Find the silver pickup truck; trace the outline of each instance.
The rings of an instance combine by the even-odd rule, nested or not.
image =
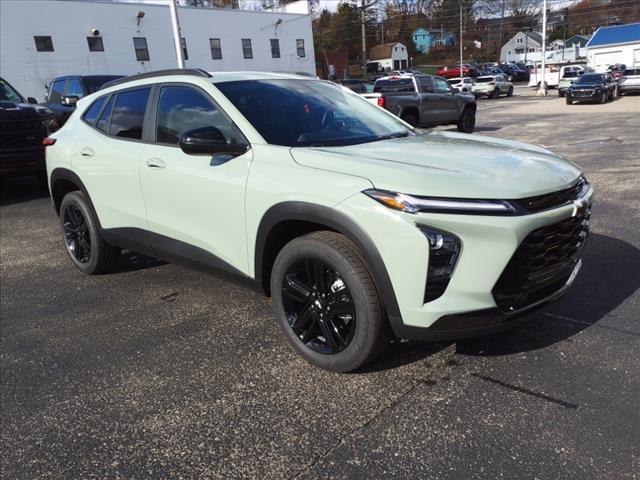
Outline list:
[[[424,74],[416,75],[403,75],[382,77],[375,82],[373,93],[361,95],[366,99],[398,116],[412,126],[425,127],[440,125],[455,124],[460,132],[472,133],[475,127],[476,102],[474,97],[466,93],[459,93],[448,84],[443,78]]]

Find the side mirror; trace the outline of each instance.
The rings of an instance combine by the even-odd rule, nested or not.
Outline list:
[[[61,100],[61,104],[69,106],[75,106],[79,99],[79,97],[77,96],[62,96]]]
[[[180,137],[179,144],[183,152],[192,155],[211,155],[219,153],[225,153],[234,156],[238,156],[244,153],[249,149],[249,145],[234,143],[228,143],[221,131],[217,128],[209,126],[195,129],[186,132]]]
[[[27,97],[27,102],[30,104],[36,104],[38,103],[36,99],[33,97]]]

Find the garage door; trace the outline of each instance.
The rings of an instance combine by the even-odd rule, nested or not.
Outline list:
[[[605,72],[608,66],[617,63],[624,63],[623,60],[622,50],[618,50],[620,51],[597,53],[595,53],[594,58],[593,66],[597,72]]]

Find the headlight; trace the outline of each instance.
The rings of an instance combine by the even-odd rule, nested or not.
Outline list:
[[[364,191],[365,194],[384,205],[390,208],[401,211],[414,214],[419,212],[436,213],[460,214],[483,215],[515,215],[520,213],[516,207],[509,201],[497,200],[456,199],[437,197],[418,197],[410,195],[379,190],[372,189]]]

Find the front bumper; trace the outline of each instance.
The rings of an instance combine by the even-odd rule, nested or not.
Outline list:
[[[422,213],[412,214],[393,211],[362,195],[356,195],[335,207],[358,221],[374,240],[386,268],[399,309],[399,316],[389,315],[391,325],[396,337],[418,340],[450,340],[482,335],[509,328],[523,322],[530,313],[564,294],[571,285],[580,267],[577,262],[567,278],[562,276],[564,283],[527,303],[514,303],[515,307],[498,306],[494,290],[514,255],[524,241],[532,232],[571,219],[576,215],[576,204],[570,204],[528,215],[507,217]],[[425,303],[429,261],[429,244],[425,235],[417,228],[418,224],[452,233],[460,239],[462,246],[453,273],[444,293],[440,297]],[[581,201],[587,208],[591,205],[593,192],[591,188]]]
[[[602,97],[602,90],[572,90],[568,89],[566,93],[567,98],[574,101],[600,101]]]

